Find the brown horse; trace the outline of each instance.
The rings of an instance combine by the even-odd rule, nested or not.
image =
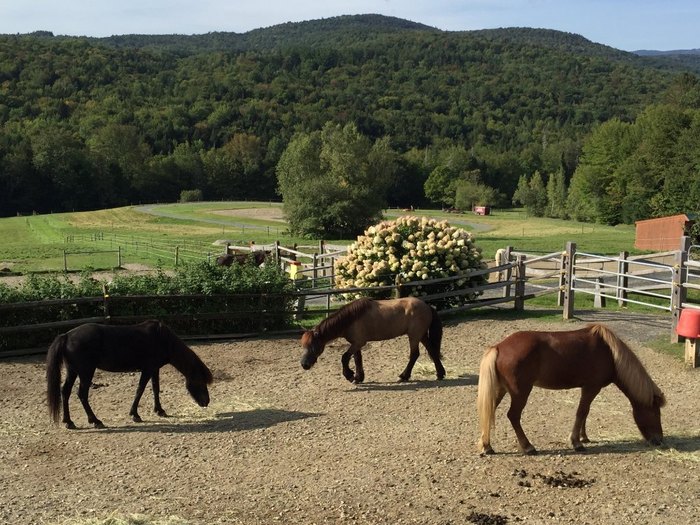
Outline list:
[[[251,263],[258,267],[262,265],[270,254],[271,256],[271,251],[261,250],[254,250],[254,251],[243,253],[228,253],[218,256],[216,260],[216,265],[230,267],[233,263],[242,264]]]
[[[527,438],[520,423],[521,415],[533,386],[549,389],[581,388],[581,395],[570,439],[571,444],[576,451],[585,451],[583,444],[589,442],[585,426],[591,403],[603,387],[614,383],[631,402],[634,419],[643,436],[650,444],[660,445],[663,439],[660,412],[665,403],[665,397],[631,349],[608,328],[597,323],[578,330],[555,332],[526,331],[514,333],[496,345],[488,349],[481,360],[478,389],[478,407],[481,437],[478,443],[481,453],[494,454],[490,444],[490,433],[495,421],[496,408],[507,392],[512,400],[507,415],[515,431],[521,451],[527,454],[536,454],[536,450]]]
[[[440,351],[442,336],[442,324],[436,310],[423,301],[414,297],[407,297],[402,299],[376,300],[365,298],[358,299],[348,304],[320,323],[312,330],[305,331],[301,339],[301,343],[305,350],[301,360],[301,366],[307,370],[313,366],[324,349],[326,344],[340,337],[345,338],[350,344],[349,349],[343,353],[341,360],[344,376],[348,381],[359,383],[364,381],[361,349],[369,341],[388,340],[405,334],[409,336],[410,354],[408,364],[399,377],[399,381],[409,381],[413,367],[419,355],[419,342],[424,345],[435,365],[437,378],[442,380],[446,374],[440,359]],[[349,361],[352,356],[355,362],[355,373],[349,366]]]

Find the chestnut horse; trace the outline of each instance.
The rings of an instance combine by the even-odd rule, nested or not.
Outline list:
[[[319,323],[315,328],[304,332],[301,339],[301,343],[305,350],[301,360],[301,366],[306,370],[310,369],[324,350],[326,344],[340,337],[344,338],[350,343],[350,347],[341,357],[344,377],[349,381],[359,383],[364,381],[361,349],[369,341],[387,340],[407,334],[409,339],[410,351],[409,361],[405,369],[399,376],[399,381],[409,381],[413,367],[419,355],[419,343],[423,344],[434,363],[438,380],[445,377],[445,371],[440,359],[440,351],[442,336],[442,324],[436,310],[425,302],[414,297],[406,297],[401,299],[375,300],[367,298],[358,299],[344,306],[328,318]],[[349,361],[352,356],[355,362],[355,373],[349,366]]]
[[[70,417],[69,398],[76,379],[80,380],[78,396],[88,417],[88,421],[96,428],[104,428],[104,424],[96,417],[88,401],[89,390],[96,369],[114,372],[141,372],[136,394],[130,412],[133,422],[142,422],[137,410],[141,397],[148,382],[151,380],[154,398],[154,411],[160,416],[167,416],[160,403],[159,369],[166,364],[171,364],[186,377],[186,388],[197,404],[203,407],[207,406],[210,400],[207,385],[212,383],[213,378],[209,369],[199,358],[173,331],[160,321],[152,320],[131,326],[111,326],[92,323],[84,324],[56,337],[48,349],[46,374],[48,387],[47,391],[50,416],[57,424],[62,402],[63,422],[68,430],[77,428]],[[61,369],[64,364],[67,370],[66,380],[61,388]]]
[[[599,324],[593,324],[579,330],[555,332],[524,331],[514,333],[485,352],[480,365],[477,403],[481,434],[478,445],[481,453],[494,454],[490,441],[490,433],[495,421],[495,410],[507,391],[512,400],[507,415],[516,434],[520,450],[527,454],[536,454],[536,450],[526,437],[520,422],[521,415],[533,386],[549,389],[562,389],[581,388],[581,395],[569,441],[576,451],[585,451],[583,444],[589,442],[585,427],[590,405],[602,388],[613,382],[631,402],[634,419],[643,437],[652,445],[660,445],[663,439],[660,412],[665,403],[665,396],[650,377],[633,351],[608,328]]]

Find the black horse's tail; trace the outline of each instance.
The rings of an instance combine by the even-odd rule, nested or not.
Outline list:
[[[61,409],[61,370],[67,338],[67,334],[61,334],[56,337],[48,349],[46,374],[47,384],[47,397],[50,416],[54,423],[58,423]]]
[[[441,320],[436,309],[431,306],[432,317],[428,332],[428,353],[433,360],[440,359],[441,357],[441,345],[443,333],[443,329]]]

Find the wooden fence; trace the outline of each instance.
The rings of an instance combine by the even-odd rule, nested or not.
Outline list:
[[[506,248],[489,268],[471,272],[470,277],[483,276],[485,283],[479,286],[422,296],[425,301],[434,302],[469,294],[477,297],[457,306],[441,310],[441,314],[486,307],[492,307],[510,303],[515,310],[523,310],[526,300],[546,294],[556,294],[566,320],[574,315],[576,293],[594,296],[594,306],[603,307],[606,300],[615,300],[620,305],[635,303],[670,312],[673,320],[672,340],[678,341],[675,329],[681,308],[700,308],[699,304],[687,300],[687,290],[700,290],[700,263],[688,258],[688,253],[700,247],[692,247],[686,238],[679,251],[632,257],[625,253],[613,257],[577,252],[575,243],[568,243],[564,251],[535,255]],[[297,325],[278,330],[263,323],[251,330],[215,334],[195,333],[184,335],[185,338],[227,338],[299,331],[303,323],[331,313],[341,306],[349,295],[366,292],[364,288],[334,288],[334,261],[345,254],[343,247],[332,247],[321,242],[311,254],[296,247],[284,247],[278,243],[254,248],[273,251],[275,261],[283,267],[297,283],[297,292],[277,298],[279,303],[289,305],[287,311],[274,313],[292,319]],[[183,300],[182,296],[150,296],[113,298],[105,297],[42,301],[31,303],[0,305],[0,315],[14,311],[14,317],[21,318],[21,310],[53,305],[63,312],[64,318],[51,322],[0,327],[0,338],[15,334],[42,330],[56,333],[87,322],[121,323],[141,321],[154,315],[122,316],[111,312],[110,301],[164,301]],[[157,315],[166,321],[175,322],[179,320],[197,318],[224,322],[246,316],[260,321],[273,317],[270,310],[261,303],[259,308],[247,307],[245,311],[222,308],[209,313]],[[374,288],[373,291],[395,296],[409,295],[417,288],[464,279],[464,275]],[[70,311],[81,312],[81,306],[90,304],[100,313],[87,316],[70,315]],[[192,301],[201,301],[206,296],[191,296]],[[240,246],[233,249],[245,251],[252,248]],[[230,300],[232,305],[238,296],[232,296]]]

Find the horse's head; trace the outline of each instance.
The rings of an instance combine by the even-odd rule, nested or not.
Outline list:
[[[200,407],[204,407],[208,406],[210,399],[207,384],[202,382],[187,381],[186,386],[187,390],[195,401]]]
[[[306,330],[301,337],[301,343],[304,349],[304,352],[301,359],[301,366],[306,370],[310,369],[316,362],[318,358],[324,350],[325,344],[321,342],[317,332],[310,330]]]
[[[200,407],[207,407],[210,401],[210,398],[207,386],[213,382],[213,376],[210,370],[204,363],[200,361],[198,368],[195,373],[193,373],[186,378],[186,387],[191,396]]]
[[[642,435],[651,445],[658,446],[663,443],[663,432],[661,422],[660,410],[665,404],[665,396],[660,392],[655,394],[651,405],[644,406],[638,403],[633,404],[633,417]]]

